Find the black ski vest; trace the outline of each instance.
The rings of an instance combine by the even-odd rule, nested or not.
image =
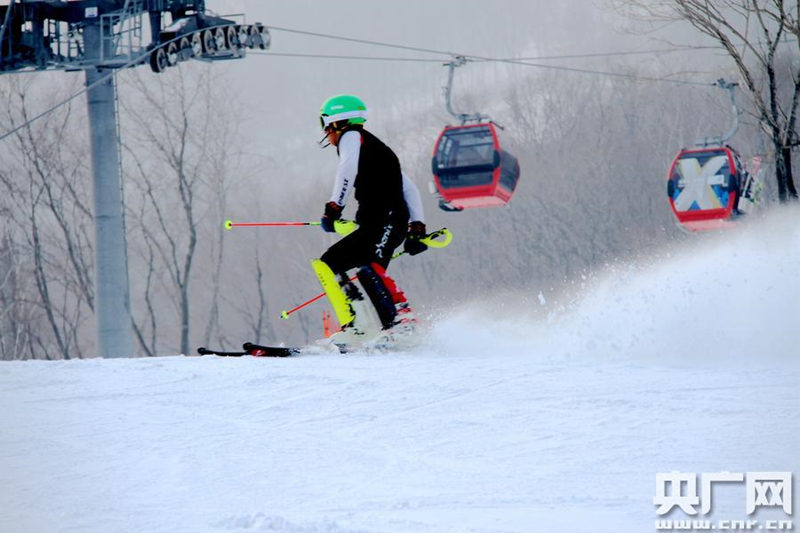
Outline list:
[[[358,203],[358,207],[355,219],[360,226],[385,226],[389,221],[403,227],[408,224],[409,212],[404,198],[401,168],[396,154],[377,137],[359,126],[352,126],[345,129],[342,134],[353,129],[361,135],[361,142],[358,169],[354,184],[355,198]]]

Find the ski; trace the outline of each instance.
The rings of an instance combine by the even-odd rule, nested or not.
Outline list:
[[[250,355],[257,357],[286,357],[300,353],[301,349],[294,347],[283,347],[259,345],[249,342],[243,343],[243,349]]]
[[[243,344],[243,351],[227,351],[210,349],[205,347],[201,347],[197,349],[197,353],[202,356],[211,355],[225,357],[240,357],[244,356],[265,357],[285,357],[296,354],[300,352],[299,348],[268,346],[259,345],[247,342]]]
[[[212,355],[230,357],[239,357],[244,356],[249,354],[245,351],[226,351],[214,350],[203,347],[199,347],[197,350],[198,354],[202,356],[208,355]]]
[[[242,345],[242,351],[229,351],[217,350],[201,347],[196,350],[200,356],[211,355],[225,357],[240,357],[245,356],[278,358],[306,354],[337,353],[341,354],[357,352],[381,352],[394,351],[398,347],[394,339],[383,337],[364,342],[331,342],[332,339],[326,339],[305,347],[293,347],[262,345],[246,342]]]

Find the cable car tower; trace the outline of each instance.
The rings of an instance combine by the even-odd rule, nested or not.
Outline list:
[[[457,56],[444,65],[449,68],[447,85],[444,89],[445,105],[448,113],[461,122],[458,126],[446,126],[439,136],[433,149],[432,168],[435,188],[439,196],[439,207],[446,211],[460,211],[466,208],[503,206],[509,202],[516,186],[520,171],[517,159],[502,148],[497,130],[500,126],[490,120],[489,116],[478,113],[469,114],[457,113],[452,109],[451,99],[454,74],[455,69],[466,64],[466,57]]]
[[[262,24],[245,24],[241,15],[231,19],[217,17],[206,12],[204,0],[10,0],[7,6],[0,6],[0,73],[44,70],[85,71],[93,176],[95,236],[95,292],[96,354],[105,357],[128,357],[134,354],[129,299],[129,286],[121,191],[121,172],[114,70],[149,64],[154,72],[161,72],[181,61],[193,58],[205,60],[244,58],[246,48],[267,48],[270,43],[269,33]]]

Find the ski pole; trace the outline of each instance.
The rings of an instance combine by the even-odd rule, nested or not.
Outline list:
[[[252,223],[240,222],[235,223],[230,220],[225,220],[225,229],[229,230],[235,227],[272,227],[295,226],[301,226],[320,225],[322,222],[256,222]]]
[[[300,304],[289,310],[285,310],[281,312],[281,318],[288,319],[290,315],[303,308],[315,302],[325,296],[325,291],[316,296]],[[350,278],[350,281],[354,281],[358,278],[355,275]]]
[[[452,232],[446,228],[442,228],[429,234],[424,238],[419,240],[432,248],[443,248],[450,244],[452,240]],[[315,302],[325,296],[325,292],[323,292],[289,310],[285,310],[281,312],[281,318],[288,320],[291,314]],[[403,249],[393,255],[392,260],[407,253]],[[350,281],[356,280],[357,276],[350,277]],[[440,242],[439,237],[445,237]]]
[[[302,226],[320,226],[321,222],[317,221],[313,222],[282,222],[234,222],[231,220],[226,220],[224,224],[225,229],[230,230],[236,227],[279,227]],[[345,236],[353,232],[357,227],[356,221],[347,220],[338,220],[334,222],[334,228],[337,234]]]

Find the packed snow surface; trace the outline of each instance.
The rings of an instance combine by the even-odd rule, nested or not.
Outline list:
[[[528,294],[508,295],[502,309],[478,302],[439,318],[420,348],[404,353],[301,356],[287,359],[169,357],[151,359],[5,362],[0,365],[0,532],[224,532],[465,531],[654,532],[655,475],[660,472],[800,472],[800,217],[786,213],[718,235],[695,236],[660,256],[610,268],[591,279],[577,282],[570,294],[544,296],[537,287]],[[742,489],[728,486],[717,490],[717,518],[746,519]]]

